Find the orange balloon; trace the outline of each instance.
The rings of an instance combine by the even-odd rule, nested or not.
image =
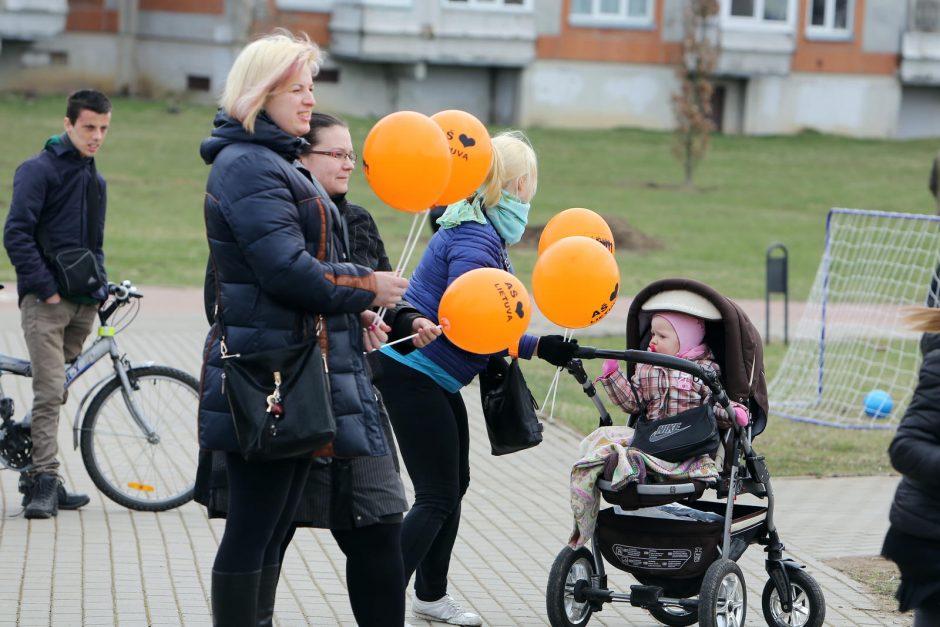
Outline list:
[[[528,292],[521,280],[504,270],[493,268],[478,268],[463,274],[453,281],[445,291],[439,304],[438,317],[447,338],[457,346],[469,352],[481,354],[495,353],[516,345],[528,326],[531,315],[531,303]]]
[[[559,240],[547,248],[537,259],[532,276],[533,295],[540,310],[549,320],[560,326],[573,329],[593,325],[605,317],[612,309],[618,295],[620,274],[616,260],[604,245],[594,239],[584,236],[570,236]]]
[[[569,208],[553,216],[545,226],[539,239],[538,253],[540,254],[555,242],[565,237],[577,235],[590,237],[604,245],[612,255],[615,251],[614,239],[610,227],[600,215],[590,209],[580,208]]]
[[[436,205],[448,205],[467,197],[482,184],[489,170],[492,159],[492,146],[489,134],[485,126],[475,116],[460,110],[444,110],[430,117],[440,126],[448,140],[452,166],[450,179]]]
[[[413,111],[400,111],[388,115],[377,122],[369,132],[363,147],[363,169],[369,185],[380,199],[395,209],[416,213],[429,209],[441,195],[450,178],[451,158],[447,139],[439,126],[427,116]]]

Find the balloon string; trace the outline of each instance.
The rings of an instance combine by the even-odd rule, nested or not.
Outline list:
[[[399,261],[395,269],[395,274],[401,277],[420,238],[420,233],[429,214],[429,210],[425,210],[413,215],[413,220],[402,252],[402,256]],[[382,320],[387,310],[387,307],[381,307],[377,310],[375,318],[370,329],[379,324]]]
[[[420,334],[416,332],[412,334],[394,341],[383,344],[379,346],[376,350],[397,344],[417,337]],[[442,329],[442,325],[436,325],[435,328]]]
[[[428,218],[429,210],[426,210],[420,213],[420,221],[417,214],[415,217],[415,221],[419,221],[415,236],[412,240],[410,249],[407,250],[407,254],[404,258],[401,267],[400,274],[403,273],[409,262],[411,257],[413,254],[417,244],[420,239],[420,234]]]
[[[548,420],[553,423],[554,419],[554,412],[556,403],[558,386],[562,369],[562,367],[558,367],[555,372],[542,405],[543,408],[549,405],[549,398],[551,397],[550,409],[548,415]],[[567,341],[573,338],[573,329],[569,329],[565,328],[563,332],[563,339]]]

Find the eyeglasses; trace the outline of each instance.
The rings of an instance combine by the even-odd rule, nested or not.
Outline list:
[[[353,152],[335,151],[329,151],[315,150],[311,149],[307,153],[329,156],[339,160],[344,160],[348,159],[352,164],[356,164],[357,160],[357,155]]]

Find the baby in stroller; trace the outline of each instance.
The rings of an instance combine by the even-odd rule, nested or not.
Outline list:
[[[579,548],[591,538],[599,508],[599,495],[595,484],[600,477],[609,477],[616,490],[630,482],[642,483],[696,479],[710,483],[717,479],[719,472],[714,453],[691,455],[684,459],[663,459],[639,444],[634,445],[634,427],[639,416],[646,421],[658,421],[701,406],[707,402],[710,391],[705,382],[682,370],[644,363],[635,364],[634,375],[628,379],[619,368],[617,360],[609,359],[604,362],[602,375],[594,381],[601,383],[611,400],[632,416],[629,426],[601,427],[582,440],[579,460],[574,464],[571,475],[571,504],[575,519],[575,530],[569,542],[571,548]],[[649,334],[648,352],[688,359],[720,376],[720,368],[705,340],[705,322],[701,316],[665,308],[643,313],[644,335]],[[731,427],[731,418],[722,406],[712,403],[712,409],[719,428],[723,431]],[[747,426],[749,419],[745,405],[733,402],[734,418],[739,425]],[[712,312],[703,299],[694,310]]]
[[[825,598],[818,584],[800,563],[786,555],[773,519],[774,499],[769,470],[751,442],[766,427],[768,406],[761,337],[741,307],[709,286],[687,278],[654,281],[635,295],[627,317],[627,346],[646,347],[652,340],[654,350],[610,350],[581,345],[566,367],[598,410],[600,428],[582,441],[582,459],[571,475],[584,471],[571,500],[579,526],[552,563],[546,589],[546,608],[551,627],[582,627],[608,603],[626,603],[646,609],[658,622],[677,627],[695,624],[710,627],[745,624],[748,604],[744,575],[737,562],[750,544],[764,545],[767,578],[759,604],[770,627],[822,627],[825,619]],[[673,463],[636,451],[629,428],[614,426],[580,360],[614,358],[627,363],[626,373],[621,373],[623,395],[632,394],[629,380],[645,365],[692,374],[692,379],[676,386],[677,390],[700,381],[707,387],[677,416],[670,400],[657,415],[651,395],[646,401],[649,413],[660,416],[654,421],[640,422],[641,407],[632,417],[641,428],[635,442],[675,460],[690,450],[713,452]],[[662,439],[649,446],[657,433],[693,432],[700,423],[708,425],[707,447],[690,437],[691,447],[662,446]],[[663,317],[678,337],[677,355],[663,355],[664,346],[651,330],[653,319]],[[609,588],[605,563],[629,574],[639,582],[626,592]],[[718,431],[713,403],[726,409],[728,429]],[[673,319],[669,312],[683,312],[703,322],[704,334],[696,321]],[[720,379],[711,365],[688,357],[705,355],[722,370]],[[615,378],[616,364],[606,364],[608,378]],[[750,413],[741,415],[732,403],[738,403]],[[598,512],[600,494],[609,506]],[[707,345],[708,349],[686,352],[695,345]],[[642,391],[630,400],[644,399]]]
[[[604,361],[603,374],[594,382],[600,382],[612,401],[627,413],[634,414],[642,411],[648,420],[657,420],[701,405],[706,399],[709,390],[705,384],[688,373],[649,364],[638,364],[633,376],[628,380],[618,366],[618,360],[609,359]],[[702,318],[677,311],[661,311],[654,314],[651,321],[649,351],[688,359],[714,371],[719,376],[720,369],[711,350],[704,341],[705,325]],[[742,404],[733,402],[736,422],[743,427],[748,424],[748,412]],[[719,428],[726,429],[731,426],[727,412],[719,405],[714,409]]]

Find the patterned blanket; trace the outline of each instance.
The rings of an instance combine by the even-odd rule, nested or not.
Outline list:
[[[569,540],[569,546],[575,549],[587,543],[592,537],[598,516],[600,496],[596,481],[603,477],[607,467],[613,489],[619,489],[631,482],[642,483],[653,483],[664,478],[671,480],[694,479],[716,481],[719,475],[718,466],[710,456],[705,455],[676,463],[664,461],[631,447],[633,429],[625,426],[600,427],[583,439],[580,445],[580,458],[572,467],[570,484],[571,494],[571,505],[574,516],[575,527]]]

